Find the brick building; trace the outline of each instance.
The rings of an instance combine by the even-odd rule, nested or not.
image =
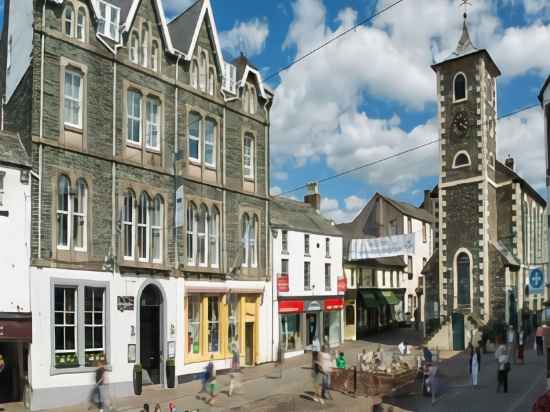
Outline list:
[[[547,264],[546,241],[546,203],[539,193],[515,172],[513,158],[507,159],[504,164],[496,160],[497,120],[496,79],[501,73],[487,51],[475,48],[471,41],[465,20],[461,38],[455,52],[446,59],[432,66],[437,78],[440,127],[440,173],[438,186],[427,201],[438,221],[436,225],[438,248],[424,269],[426,276],[426,302],[431,324],[435,323],[432,342],[440,347],[449,346],[462,349],[468,342],[468,332],[476,325],[490,323],[506,323],[525,326],[531,323],[531,315],[541,309],[543,295],[529,292],[526,286],[530,270],[537,266],[545,271]]]
[[[116,396],[131,394],[133,364],[140,363],[149,382],[166,384],[165,360],[174,358],[179,381],[196,377],[213,354],[219,369],[229,366],[231,342],[236,341],[244,364],[254,364],[269,360],[271,345],[269,292],[268,192],[269,184],[269,114],[273,95],[263,84],[259,72],[242,56],[230,64],[223,59],[210,0],[199,0],[168,24],[160,0],[58,0],[28,1],[5,0],[1,55],[1,88],[5,128],[19,133],[30,155],[37,178],[32,181],[32,223],[30,285],[33,337],[29,358],[33,410],[83,401],[90,390],[95,363],[103,359],[108,365],[112,390]]]

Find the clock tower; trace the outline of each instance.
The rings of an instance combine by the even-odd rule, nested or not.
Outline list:
[[[440,314],[447,317],[472,313],[486,321],[491,318],[491,272],[489,254],[489,245],[497,240],[497,205],[495,178],[496,136],[496,78],[500,75],[500,71],[486,50],[474,47],[468,31],[467,16],[465,12],[462,33],[455,51],[444,60],[432,66],[436,74],[440,130],[439,221],[439,268]]]

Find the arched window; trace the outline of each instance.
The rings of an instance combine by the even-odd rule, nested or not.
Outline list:
[[[135,204],[135,197],[132,191],[128,191],[124,198],[123,222],[124,242],[124,257],[127,259],[133,259],[134,255],[134,236],[135,230],[134,226],[135,218],[134,212]]]
[[[249,94],[249,106],[248,110],[250,114],[255,114],[256,112],[256,103],[257,95],[256,90],[254,86],[251,86]]]
[[[73,6],[69,4],[68,3],[64,11],[64,34],[70,37],[74,37],[74,18],[75,12]]]
[[[196,113],[189,113],[188,128],[188,156],[190,160],[196,161],[200,162],[201,158],[201,147],[200,140],[201,122],[202,124],[201,117]]]
[[[212,96],[214,95],[215,85],[215,72],[214,68],[210,68],[209,70],[208,83],[208,94]]]
[[[149,47],[149,34],[148,29],[145,25],[142,29],[140,57],[140,62],[142,66],[147,67],[148,65],[149,59],[149,55],[148,51]]]
[[[189,202],[187,206],[187,260],[189,265],[195,265],[196,259],[196,228],[197,210],[195,205],[193,202]]]
[[[243,147],[243,171],[245,178],[254,179],[254,138],[251,134],[246,134],[244,138]]]
[[[70,188],[70,181],[64,174],[58,177],[58,193],[57,216],[57,223],[58,229],[57,244],[59,249],[69,249],[70,229],[70,206],[69,202]]]
[[[467,83],[465,75],[463,73],[459,73],[455,76],[454,81],[454,102],[464,100],[467,98]]]
[[[220,234],[219,225],[219,213],[217,208],[213,207],[211,211],[210,218],[208,226],[209,236],[209,244],[208,248],[209,256],[209,260],[210,266],[215,267],[219,267],[219,232]]]
[[[206,86],[207,80],[206,82],[208,66],[208,61],[206,53],[202,53],[200,59],[200,68],[199,73],[200,71],[199,82],[200,90],[204,92],[205,90],[206,92]]]
[[[192,87],[196,89],[198,89],[198,88],[199,68],[196,60],[193,60],[191,66],[191,76],[190,82]]]
[[[471,303],[470,294],[470,269],[471,265],[470,258],[465,252],[461,252],[457,257],[456,265],[457,269],[457,301],[458,305],[468,305]]]
[[[159,71],[159,49],[157,41],[156,40],[152,42],[151,53],[151,69],[155,71]]]
[[[148,250],[149,238],[149,199],[148,195],[143,191],[140,196],[138,208],[137,233],[137,237],[138,257],[141,260],[148,260],[149,256]]]
[[[250,95],[248,87],[245,87],[243,93],[243,108],[246,113],[249,109],[249,105]]]
[[[214,120],[210,119],[206,119],[205,142],[204,140],[205,149],[205,163],[209,166],[216,167],[216,124]]]
[[[157,195],[154,200],[151,219],[151,247],[152,251],[151,253],[153,261],[154,262],[158,263],[162,262],[163,246],[163,230],[164,208],[164,203],[162,197],[159,195]]]
[[[135,63],[139,63],[139,37],[137,33],[133,32],[131,36],[130,45],[130,58],[131,62]]]
[[[242,266],[249,266],[250,259],[249,258],[249,242],[250,224],[250,220],[249,215],[245,213],[242,218],[242,237],[241,241],[242,247]]]
[[[86,250],[86,230],[87,226],[86,222],[87,218],[87,186],[85,180],[81,178],[77,180],[76,189],[76,193],[73,199],[73,226],[72,230],[73,244],[74,248],[78,250]]]
[[[78,11],[77,21],[76,28],[76,36],[79,40],[84,41],[86,40],[86,12],[84,8],[80,7]]]
[[[207,266],[207,243],[206,238],[207,232],[208,210],[206,206],[202,204],[198,218],[197,233],[197,248],[198,262],[200,266]]]
[[[469,166],[471,163],[469,155],[464,151],[460,151],[454,156],[453,163],[453,168],[459,168]]]
[[[257,239],[258,219],[256,215],[250,220],[249,233],[249,247],[250,267],[257,267]]]

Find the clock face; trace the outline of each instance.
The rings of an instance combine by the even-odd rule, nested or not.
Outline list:
[[[467,115],[464,111],[459,111],[455,116],[452,123],[453,132],[456,134],[460,135],[464,135],[468,129],[469,125],[469,121]]]

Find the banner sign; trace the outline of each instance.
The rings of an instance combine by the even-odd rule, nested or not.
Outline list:
[[[359,260],[375,258],[388,257],[406,255],[413,255],[415,252],[415,233],[399,235],[367,239],[352,239],[349,250],[349,260]]]
[[[529,293],[540,294],[544,292],[544,275],[543,271],[541,267],[534,267],[530,269],[528,278],[529,284]]]
[[[279,293],[282,292],[289,292],[289,276],[285,274],[286,275],[279,275],[277,279],[277,289]]]

